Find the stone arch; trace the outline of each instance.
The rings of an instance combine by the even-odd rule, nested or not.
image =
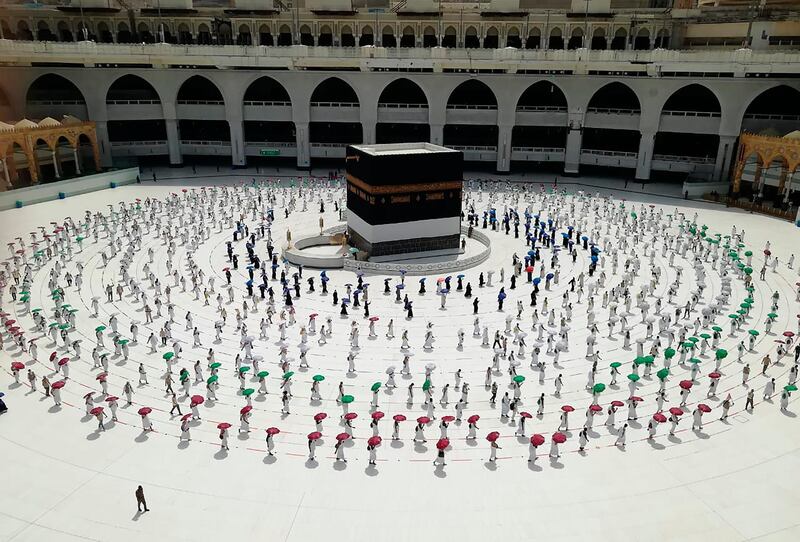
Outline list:
[[[400,47],[409,48],[415,47],[415,35],[414,28],[410,25],[408,25],[403,28],[400,40]]]
[[[458,34],[456,28],[453,26],[448,26],[445,30],[444,36],[442,37],[442,41],[441,46],[448,48],[455,48],[458,44]]]
[[[193,75],[185,80],[180,86],[177,93],[176,99],[178,103],[184,102],[185,103],[202,102],[208,104],[212,104],[216,103],[225,104],[224,96],[217,85],[207,78],[201,75]]]
[[[465,32],[464,39],[464,48],[478,48],[480,45],[480,41],[478,37],[478,32],[476,26],[468,26]]]
[[[264,46],[274,46],[274,39],[272,35],[270,26],[266,24],[262,24],[259,28],[259,45]]]
[[[69,25],[66,21],[59,21],[57,24],[58,40],[64,42],[69,42],[74,41],[74,36],[72,31]]]
[[[499,46],[499,32],[496,26],[491,26],[486,30],[486,34],[484,37],[483,47],[491,49],[498,48]]]
[[[498,103],[496,95],[486,83],[477,79],[470,79],[459,84],[450,94],[447,101],[447,108],[456,107],[483,106],[491,106],[488,108],[496,108]]]
[[[635,112],[641,112],[641,102],[638,96],[634,90],[626,84],[618,82],[613,82],[605,85],[595,91],[588,103],[587,110],[617,110]]]
[[[528,30],[528,35],[526,38],[525,49],[537,49],[541,48],[541,30],[537,27],[533,27]]]
[[[359,46],[371,46],[375,44],[375,38],[373,28],[369,25],[365,25],[361,27],[361,34],[359,38]]]
[[[137,101],[141,100],[161,102],[161,97],[154,87],[150,83],[140,76],[132,74],[126,74],[113,81],[106,93],[106,103],[113,103],[121,101],[125,102],[130,101]]]
[[[423,47],[434,47],[438,45],[438,39],[436,35],[436,30],[431,26],[426,26],[423,31]]]
[[[555,27],[550,30],[550,33],[548,39],[548,48],[553,49],[564,49],[564,42],[563,33],[560,27]]]
[[[520,36],[520,29],[516,26],[512,26],[507,29],[506,36],[506,47],[521,48],[522,46],[522,42]]]
[[[657,33],[655,42],[654,46],[657,48],[663,48],[665,49],[669,47],[670,41],[670,31],[665,28],[661,28]]]
[[[580,48],[584,46],[584,32],[582,27],[576,27],[572,29],[570,38],[568,44],[568,49],[575,49]]]
[[[545,80],[541,80],[532,84],[525,89],[519,97],[516,103],[516,111],[530,110],[549,111],[568,111],[568,101],[566,95],[561,87],[550,81]]]
[[[721,103],[716,93],[707,86],[697,83],[692,83],[678,89],[669,96],[662,107],[662,114],[667,111],[680,111],[721,113]]]
[[[604,50],[607,48],[606,33],[606,29],[603,27],[596,27],[593,31],[590,46],[592,50]]]
[[[341,30],[340,45],[344,47],[355,47],[355,37],[352,29],[350,25],[344,25]]]
[[[57,74],[48,73],[39,77],[30,84],[26,93],[26,102],[29,104],[43,101],[47,102],[52,101],[66,102],[85,105],[86,101],[83,92],[79,89],[77,85],[65,77]]]
[[[614,36],[611,42],[611,50],[623,50],[626,48],[627,38],[627,31],[624,27],[620,27],[615,30]]]
[[[341,103],[360,104],[360,100],[358,94],[350,84],[343,80],[337,77],[330,77],[318,83],[312,93],[310,103],[327,103],[336,102]]]
[[[285,87],[279,82],[273,78],[268,76],[261,76],[250,83],[244,93],[243,98],[246,105],[250,102],[254,102],[261,103],[261,102],[286,103],[291,104],[291,98]]]
[[[634,39],[634,50],[646,50],[650,48],[651,38],[649,29],[643,27],[638,30]]]
[[[378,104],[385,103],[393,103],[418,104],[425,107],[429,106],[430,100],[427,94],[423,88],[415,82],[407,78],[398,78],[388,83],[382,90],[378,99]]]
[[[253,40],[251,32],[249,25],[245,24],[241,24],[238,29],[236,39],[237,45],[248,46],[253,44]]]

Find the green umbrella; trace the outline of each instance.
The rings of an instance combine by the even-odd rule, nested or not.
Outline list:
[[[728,318],[733,319],[738,319],[740,315],[735,313],[732,313],[728,315]]]
[[[166,352],[162,357],[163,359],[168,361],[171,360],[174,356],[175,355],[174,352]]]
[[[512,380],[517,383],[521,383],[525,381],[525,377],[522,375],[515,375]]]
[[[676,350],[670,347],[665,350],[664,355],[665,359],[670,359],[675,356],[676,352]]]
[[[797,386],[793,384],[789,384],[789,385],[784,386],[784,390],[788,392],[790,392],[797,391],[798,390]]]
[[[726,358],[728,354],[727,350],[723,349],[717,349],[715,355],[716,359],[720,360]]]
[[[221,367],[223,365],[219,362],[215,362],[211,364],[210,363],[210,368],[213,369],[217,369]]]
[[[211,384],[217,382],[218,380],[218,375],[211,375],[207,380],[207,384]]]
[[[62,304],[61,307],[62,309],[71,307],[71,305],[69,304]]]
[[[49,324],[48,327],[51,328],[57,327],[59,324],[57,322],[53,322]]]
[[[699,338],[694,336],[690,337],[689,336],[687,340],[693,342],[691,343],[695,343],[699,342]]]
[[[33,308],[31,312],[35,314],[36,313],[40,312],[43,310],[40,308]]]
[[[661,368],[656,374],[657,377],[661,380],[662,380],[666,379],[669,374],[669,370],[666,368]]]
[[[746,267],[742,270],[748,275],[751,275],[753,272],[753,268],[751,267]]]
[[[645,359],[642,355],[641,357],[637,357],[633,360],[636,365],[640,365],[645,363]]]
[[[189,378],[189,375],[186,373],[182,373],[180,376],[180,382],[182,383],[186,382]]]
[[[380,389],[381,385],[381,382],[376,382],[372,384],[371,389],[372,392],[376,392]]]
[[[71,325],[67,323],[65,323],[58,326],[58,328],[63,330],[68,329],[72,326]]]
[[[621,367],[622,364],[619,362],[612,362],[610,365],[610,367],[614,368],[618,368]]]
[[[601,383],[597,383],[593,386],[592,390],[593,394],[598,394],[603,392],[606,388],[605,384]]]
[[[711,337],[711,335],[707,333],[701,333],[699,336],[700,338],[705,339],[710,339]]]
[[[58,295],[60,294],[60,290],[58,289],[54,289],[51,291],[51,295]]]
[[[312,376],[312,380],[316,382],[320,382],[325,380],[325,378],[323,375],[319,374]]]
[[[427,391],[431,386],[431,381],[427,379],[426,379],[422,387],[423,391]]]
[[[125,345],[129,343],[131,341],[128,339],[121,339],[117,341],[119,344],[124,346]]]
[[[254,393],[255,391],[255,389],[251,388],[247,388],[242,391],[242,395],[246,397],[248,397]]]
[[[106,326],[100,325],[101,326],[97,326],[95,329],[96,332],[102,332],[106,330],[107,329]]]
[[[19,292],[17,292],[21,295],[29,295],[30,293],[31,292],[27,290],[23,290]]]
[[[644,364],[646,365],[650,365],[654,363],[655,362],[655,358],[651,355],[647,355],[649,356],[644,356]]]
[[[243,374],[249,371],[251,367],[247,366],[242,366],[238,369],[238,373]]]
[[[745,303],[749,303],[750,304],[754,303],[754,299],[752,297],[748,297],[743,300]]]
[[[632,373],[627,376],[627,378],[630,380],[634,382],[637,382],[640,378],[640,376],[634,373]]]
[[[699,358],[694,358],[694,357],[689,360],[689,363],[697,364],[702,362],[703,361]]]
[[[719,326],[712,326],[712,328],[711,329],[716,332],[721,332],[724,330]]]
[[[266,378],[269,374],[269,372],[267,371],[261,371],[255,375],[259,378]]]
[[[71,314],[74,314],[80,311],[76,308],[72,308],[67,311],[68,312]]]
[[[694,342],[689,341],[685,341],[687,342],[682,343],[682,346],[687,349],[693,349],[695,346]]]
[[[81,236],[77,236],[75,240],[79,243],[83,241],[84,239],[85,238]]]
[[[285,380],[287,380],[290,378],[294,375],[294,372],[292,371],[288,371],[281,377]]]
[[[30,296],[28,295],[23,295],[19,298],[21,302],[26,302],[30,301]]]
[[[747,314],[747,309],[740,309],[736,312],[739,313],[740,315],[744,315]]]
[[[744,302],[740,304],[740,308],[745,309],[749,309],[753,306],[750,303]]]
[[[751,257],[753,254],[753,252],[749,250],[748,250],[744,252],[744,255],[747,257]]]
[[[341,402],[345,404],[348,404],[353,402],[354,401],[354,397],[351,395],[343,395],[341,399]]]
[[[753,336],[758,336],[759,334],[758,330],[752,329],[748,331],[749,334]]]
[[[769,313],[767,315],[770,319],[774,319],[778,317],[778,314],[773,312]]]

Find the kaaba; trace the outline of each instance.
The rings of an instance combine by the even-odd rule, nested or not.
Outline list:
[[[346,152],[347,208],[347,228],[350,245],[366,253],[370,259],[384,260],[458,253],[460,238],[460,222],[463,176],[463,154],[459,151],[423,142],[348,146]]]

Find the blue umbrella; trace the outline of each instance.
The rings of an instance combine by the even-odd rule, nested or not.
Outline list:
[[[322,275],[321,280],[324,283],[326,283],[330,280],[329,277],[325,276],[323,276]]]
[[[459,279],[461,279],[465,278],[465,275],[464,274],[461,274],[457,275],[458,280]]]
[[[501,291],[498,295],[498,299],[500,300],[504,300],[506,297],[506,293]]]
[[[535,251],[533,250],[529,250],[528,252],[528,256],[533,257],[535,256]]]
[[[584,241],[588,241],[588,236],[583,236],[580,238]]]
[[[548,279],[548,280],[553,278],[554,276],[554,274],[553,273],[549,273],[546,275],[546,279]]]
[[[251,286],[253,285],[253,281],[251,280],[246,281],[246,286]]]
[[[534,285],[536,285],[540,284],[541,280],[541,278],[539,277],[535,277],[532,281]]]
[[[404,284],[400,283],[395,286],[398,289],[404,289]]]
[[[426,279],[424,276],[423,278],[419,279],[419,283],[424,283]]]
[[[591,261],[593,262],[597,262],[598,261],[598,257],[596,255],[592,255],[591,257]]]

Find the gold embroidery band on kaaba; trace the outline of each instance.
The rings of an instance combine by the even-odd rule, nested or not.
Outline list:
[[[459,180],[429,183],[409,184],[397,184],[382,186],[369,185],[360,179],[350,174],[346,174],[347,181],[365,192],[373,195],[382,194],[388,194],[411,193],[444,190],[460,190],[463,186],[463,181]]]

